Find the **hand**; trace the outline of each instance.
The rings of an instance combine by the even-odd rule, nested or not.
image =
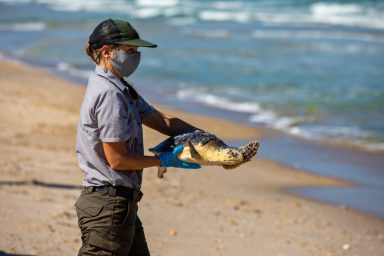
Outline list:
[[[178,159],[178,154],[183,151],[183,146],[178,146],[171,152],[166,152],[162,154],[158,155],[159,158],[161,162],[161,167],[173,167],[191,169],[197,169],[201,168],[201,166],[197,164],[185,162]]]

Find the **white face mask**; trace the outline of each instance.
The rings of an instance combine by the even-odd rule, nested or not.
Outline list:
[[[127,77],[133,73],[137,68],[140,62],[141,56],[140,52],[128,53],[124,51],[118,50],[114,50],[114,58],[110,58],[109,60],[112,66],[117,69],[119,70],[123,77]]]

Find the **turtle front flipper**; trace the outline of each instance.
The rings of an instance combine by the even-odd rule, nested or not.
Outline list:
[[[190,139],[188,142],[188,144],[190,149],[190,153],[192,158],[198,160],[198,161],[202,161],[202,158],[193,145]]]
[[[241,165],[243,162],[233,165],[223,165],[221,166],[225,169],[234,169]]]
[[[259,148],[259,142],[257,141],[253,141],[246,145],[246,146],[239,148],[240,151],[243,155],[243,159],[244,157],[243,163],[249,161],[256,155]]]
[[[240,149],[238,150],[242,153],[243,157],[243,161],[234,165],[223,165],[223,168],[228,169],[232,169],[236,168],[241,165],[245,163],[250,161],[257,153],[259,147],[259,143],[258,141],[255,141],[248,143],[246,146],[238,148]]]

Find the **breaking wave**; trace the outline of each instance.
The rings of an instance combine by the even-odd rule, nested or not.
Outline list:
[[[194,88],[181,88],[176,93],[176,97],[180,100],[199,104],[236,113],[240,112],[248,115],[248,122],[260,125],[293,135],[309,139],[318,140],[322,140],[345,141],[351,144],[355,144],[370,150],[384,151],[384,143],[378,142],[367,142],[367,138],[372,137],[372,134],[357,127],[353,127],[321,124],[316,122],[314,118],[310,116],[283,116],[271,110],[263,108],[261,105],[255,102],[242,102],[231,99],[229,96],[220,96],[202,89]]]
[[[42,22],[27,22],[23,23],[1,23],[0,26],[0,31],[40,31],[46,29],[46,24]]]
[[[181,89],[177,91],[176,96],[179,100],[198,103],[211,107],[234,112],[241,112],[249,115],[248,122],[260,124],[279,130],[299,135],[296,128],[300,124],[311,121],[311,119],[307,117],[295,117],[281,116],[270,110],[262,108],[257,102],[245,102],[237,101],[225,96],[220,96],[207,92],[202,89],[193,88]],[[305,134],[303,130],[302,134]]]
[[[127,15],[134,18],[145,19],[149,19],[158,17],[177,18],[183,17],[193,19],[210,22],[256,22],[267,24],[300,24],[304,26],[311,24],[317,24],[373,28],[384,29],[383,8],[376,8],[364,2],[348,3],[340,3],[318,2],[307,5],[293,5],[285,4],[283,10],[278,2],[268,4],[256,1],[235,1],[231,2],[223,1],[196,1],[164,0],[160,1],[154,0],[137,0],[133,1],[115,0],[111,1],[99,0],[86,1],[68,0],[39,0],[38,3],[46,5],[54,10],[61,11],[76,12],[83,11],[100,13],[107,12]],[[30,0],[18,0],[14,1],[4,0],[0,0],[2,2],[15,4],[22,3],[33,3],[36,1]]]

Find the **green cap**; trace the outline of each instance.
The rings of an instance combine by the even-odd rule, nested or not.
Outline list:
[[[89,43],[94,50],[98,49],[104,45],[124,44],[129,45],[141,47],[149,47],[153,48],[158,46],[157,45],[142,39],[140,37],[136,30],[132,26],[129,22],[123,20],[113,19],[109,19],[102,22],[96,27],[92,33],[89,38]]]

